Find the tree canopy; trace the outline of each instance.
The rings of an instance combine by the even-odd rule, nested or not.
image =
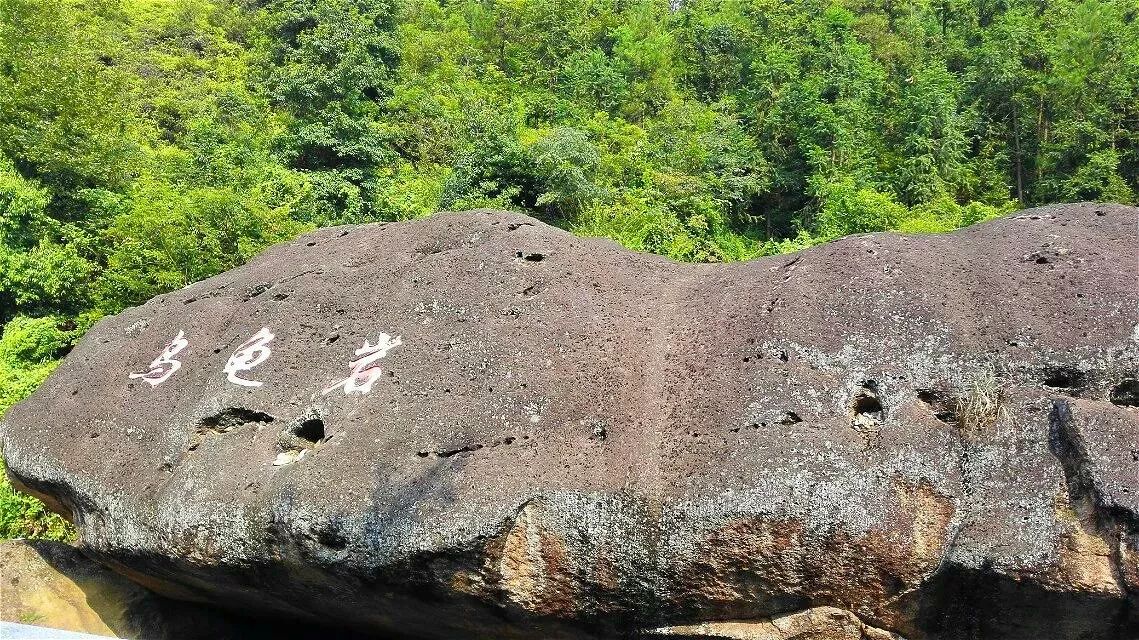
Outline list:
[[[1078,199],[1134,203],[1139,195],[1139,0],[620,0],[0,0],[0,411],[27,394],[95,319],[240,264],[269,245],[321,225],[414,218],[443,209],[498,207],[519,210],[583,235],[609,237],[633,249],[690,261],[725,261],[790,251],[846,234],[884,230],[943,232],[1029,205]]]

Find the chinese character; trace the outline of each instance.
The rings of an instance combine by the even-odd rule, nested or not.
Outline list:
[[[260,331],[240,346],[229,359],[224,368],[228,380],[238,385],[256,387],[261,386],[264,382],[244,379],[237,376],[239,372],[249,370],[262,363],[270,357],[271,351],[266,345],[276,337],[267,327],[263,327]]]
[[[393,339],[389,334],[381,333],[376,344],[372,345],[366,339],[362,348],[355,350],[355,355],[360,357],[349,362],[352,372],[349,377],[323,390],[322,395],[326,395],[338,387],[343,387],[344,394],[348,395],[355,391],[364,394],[369,393],[372,385],[380,377],[381,371],[378,360],[384,358],[390,350],[402,344],[401,336],[397,336]]]
[[[150,364],[147,372],[129,374],[130,379],[142,379],[149,383],[152,387],[156,387],[167,380],[171,376],[182,366],[180,361],[172,358],[188,346],[188,342],[184,337],[184,332],[180,331],[178,335],[167,345],[161,354]]]

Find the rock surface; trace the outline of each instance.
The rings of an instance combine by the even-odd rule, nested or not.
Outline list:
[[[796,637],[944,639],[1139,638],[1139,304],[1135,207],[1081,204],[1033,209],[944,236],[858,235],[796,254],[727,265],[682,265],[566,233],[519,215],[487,211],[440,215],[420,221],[318,230],[263,254],[247,265],[101,321],[33,397],[8,412],[0,435],[11,478],[76,520],[86,550],[131,578],[169,595],[251,611],[427,638],[773,637],[779,625],[809,625]]]

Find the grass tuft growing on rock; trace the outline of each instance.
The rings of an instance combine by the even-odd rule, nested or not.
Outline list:
[[[994,368],[986,367],[974,374],[967,380],[964,388],[957,398],[958,426],[965,440],[970,440],[991,429],[1006,415],[1007,411],[1003,405],[1003,385]]]

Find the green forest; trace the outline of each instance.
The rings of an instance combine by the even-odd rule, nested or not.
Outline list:
[[[241,264],[267,246],[318,226],[409,219],[445,210],[491,207],[522,211],[577,234],[611,238],[625,246],[685,261],[731,261],[798,250],[845,234],[871,231],[942,232],[1041,203],[1092,200],[1134,203],[1139,193],[1139,0],[656,0],[0,0],[0,412],[32,391],[95,319]],[[37,504],[0,483],[0,537],[70,535]]]

